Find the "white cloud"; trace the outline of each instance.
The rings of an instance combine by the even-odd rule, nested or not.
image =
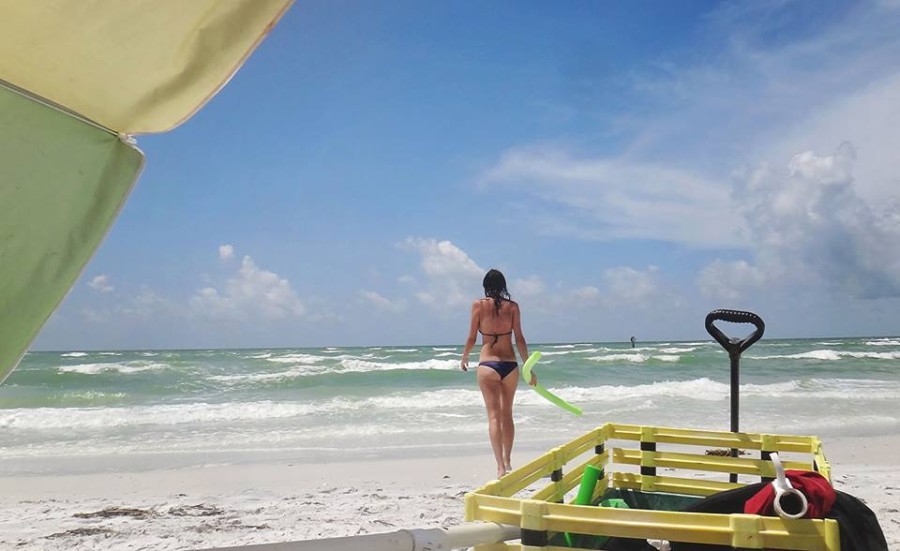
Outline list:
[[[124,301],[112,306],[104,308],[88,307],[82,308],[81,313],[85,321],[96,324],[122,323],[127,321],[138,320],[146,321],[151,320],[171,319],[185,316],[185,310],[175,302],[160,295],[146,287],[142,287],[137,295],[125,298]]]
[[[148,288],[145,287],[140,290],[139,294],[135,296],[126,304],[118,308],[118,313],[130,317],[134,317],[142,319],[151,319],[174,316],[180,316],[184,315],[184,309],[165,297],[160,295]]]
[[[900,103],[896,98],[900,97],[900,72],[870,83],[851,94],[837,98],[808,118],[796,123],[784,134],[766,144],[761,154],[762,158],[783,159],[799,151],[809,150],[826,151],[833,149],[835,145],[844,142],[852,143],[857,152],[852,172],[856,177],[854,185],[858,193],[868,201],[881,201],[895,194],[900,187],[900,174],[897,169],[897,151],[900,146]]]
[[[232,245],[228,244],[219,245],[218,252],[220,260],[226,261],[232,259],[234,256],[234,249]]]
[[[540,294],[544,292],[546,286],[540,278],[536,276],[532,276],[522,279],[517,279],[511,282],[510,287],[511,294],[514,290],[516,296],[532,297]]]
[[[105,310],[90,308],[82,308],[81,313],[84,320],[89,323],[99,324],[106,323],[110,318],[109,311]]]
[[[900,11],[890,8],[889,3],[846,5],[830,10],[816,10],[800,3],[778,1],[718,4],[696,33],[716,50],[700,58],[676,51],[633,68],[626,78],[611,78],[588,71],[577,75],[589,106],[603,105],[604,93],[630,99],[615,110],[579,112],[580,118],[595,120],[621,144],[611,150],[612,140],[603,140],[602,152],[559,145],[519,145],[508,149],[483,178],[484,183],[514,186],[538,203],[529,206],[529,218],[539,232],[597,240],[656,239],[687,245],[746,246],[741,218],[734,216],[734,202],[728,197],[730,174],[736,166],[755,166],[761,159],[780,160],[803,150],[827,151],[839,143],[851,140],[861,152],[854,172],[860,177],[858,191],[861,196],[879,201],[900,185],[895,159],[900,140],[900,47]]]
[[[109,276],[106,274],[102,274],[93,277],[88,283],[87,285],[93,289],[97,291],[102,293],[106,293],[110,292],[114,290],[114,286],[111,284]]]
[[[900,297],[900,211],[896,199],[877,206],[870,204],[857,193],[852,174],[855,154],[850,144],[844,144],[833,155],[819,156],[811,152],[804,152],[794,156],[786,168],[781,170],[763,166],[747,175],[738,189],[741,200],[741,211],[747,222],[749,240],[754,246],[754,262],[715,262],[702,271],[698,284],[708,295],[724,298],[734,298],[747,291],[772,283],[791,281],[797,284],[822,286],[858,298]]]
[[[758,266],[752,265],[744,260],[729,262],[716,260],[704,268],[699,274],[697,283],[702,295],[713,299],[734,302],[743,297],[745,291],[749,289],[757,289],[763,286],[771,277]]]
[[[594,302],[600,299],[601,295],[600,290],[594,286],[583,286],[576,289],[572,293],[576,300],[580,302]]]
[[[418,238],[410,237],[403,242],[402,247],[416,251],[421,255],[421,266],[426,279],[425,289],[418,291],[415,296],[423,303],[440,311],[468,304],[481,288],[481,281],[485,272],[461,249],[448,240],[441,241],[431,238]]]
[[[515,186],[539,199],[530,218],[543,232],[599,240],[634,239],[655,239],[704,246],[737,244],[737,227],[731,214],[731,200],[724,182],[710,180],[685,170],[662,164],[632,162],[614,158],[577,158],[562,149],[554,147],[522,147],[511,149],[504,153],[496,165],[483,175],[483,183]],[[562,208],[555,211],[548,209],[549,204]]]
[[[630,267],[618,267],[605,270],[603,274],[603,278],[607,286],[609,299],[614,302],[635,305],[643,304],[652,299],[658,294],[656,279],[657,267],[652,266],[643,272]]]
[[[225,282],[224,288],[220,290],[213,287],[198,290],[189,302],[195,315],[217,320],[246,321],[257,319],[268,320],[278,320],[302,316],[305,312],[305,306],[287,280],[272,272],[258,268],[250,256],[245,256],[236,275]]]
[[[361,290],[360,294],[363,299],[377,308],[384,311],[397,313],[405,310],[405,301],[402,300],[392,301],[373,291]]]

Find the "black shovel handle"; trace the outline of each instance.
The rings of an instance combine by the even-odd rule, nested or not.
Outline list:
[[[706,316],[705,325],[707,332],[731,355],[739,355],[762,337],[766,326],[763,321],[757,314],[746,311],[719,309],[711,312]],[[749,323],[757,327],[755,331],[743,339],[735,339],[727,336],[714,325],[714,321],[723,321],[735,323]]]
[[[764,332],[765,324],[759,316],[751,312],[726,309],[719,309],[711,312],[706,316],[705,325],[707,332],[729,353],[730,363],[730,386],[731,432],[739,432],[739,363],[741,353],[761,338]],[[719,320],[734,323],[751,323],[757,328],[753,333],[742,339],[728,337],[713,324]],[[738,479],[737,473],[730,473],[730,481],[735,484]],[[732,449],[730,454],[733,458],[738,456],[738,449]]]

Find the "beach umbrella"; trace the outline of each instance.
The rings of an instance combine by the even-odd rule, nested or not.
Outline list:
[[[0,241],[0,383],[9,375],[87,264],[120,211],[143,166],[144,157],[133,138],[137,134],[165,132],[186,121],[226,84],[289,7],[293,0],[51,0],[0,0]]]

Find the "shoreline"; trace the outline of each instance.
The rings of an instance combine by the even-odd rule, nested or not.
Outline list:
[[[54,475],[0,476],[0,545],[24,549],[84,549],[98,551],[121,549],[177,550],[291,541],[393,531],[403,528],[428,528],[461,524],[464,516],[463,495],[491,481],[494,465],[487,449],[483,454],[457,456],[365,459],[336,462],[306,463],[294,460],[264,460],[248,463],[184,468]],[[900,436],[826,438],[822,441],[832,470],[834,487],[862,500],[875,512],[891,549],[900,549],[900,473],[895,468],[900,450]],[[541,453],[526,449],[513,454],[514,464],[522,465]]]

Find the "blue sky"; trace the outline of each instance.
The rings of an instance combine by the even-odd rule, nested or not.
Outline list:
[[[223,91],[191,120],[167,134],[137,137],[148,163],[136,189],[104,243],[35,343],[35,349],[87,349],[462,344],[471,300],[481,295],[481,277],[492,266],[503,270],[522,309],[525,335],[532,342],[704,339],[703,318],[712,308],[745,308],[763,316],[770,338],[900,334],[900,156],[900,2],[796,2],[785,0],[734,2],[357,2],[324,0],[297,2]]]

